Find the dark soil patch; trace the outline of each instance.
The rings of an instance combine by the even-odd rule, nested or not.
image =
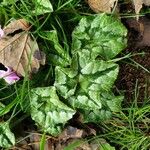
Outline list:
[[[130,53],[134,55],[135,54],[135,56],[132,57],[124,62],[120,62],[120,70],[119,77],[116,83],[117,87],[119,90],[123,90],[125,94],[125,99],[127,99],[127,102],[132,102],[135,98],[135,89],[137,93],[137,99],[139,103],[142,102],[150,97],[150,72],[149,74],[150,68],[150,19],[143,17],[137,22],[134,18],[125,20],[125,23],[129,31],[129,35],[128,48],[124,51],[124,55]],[[139,53],[143,53],[143,55],[136,55]],[[137,84],[137,89],[136,87]]]
[[[117,87],[121,90],[125,91],[125,96],[129,101],[133,101],[135,98],[135,89],[137,93],[138,92],[139,92],[138,96],[138,100],[141,101],[142,101],[150,96],[150,74],[146,71],[137,65],[135,66],[130,65],[132,64],[123,63],[121,64],[120,65],[120,70],[119,77],[117,83]],[[147,53],[143,56],[134,56],[132,59],[137,63],[144,67],[145,69],[149,70],[150,66],[150,48],[147,48],[143,50]],[[137,53],[138,51],[139,50],[135,50],[134,53]],[[136,89],[136,85],[137,83],[137,87]],[[140,49],[139,51],[141,51]],[[146,52],[147,51],[149,52]]]

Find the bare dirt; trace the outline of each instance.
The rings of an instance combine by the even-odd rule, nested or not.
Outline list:
[[[129,36],[128,45],[127,49],[123,53],[126,54],[130,53],[136,56],[133,56],[129,59],[125,60],[124,62],[120,62],[120,70],[119,77],[116,83],[118,89],[124,91],[125,97],[126,98],[128,102],[132,102],[135,98],[135,90],[137,93],[137,101],[142,103],[144,100],[148,100],[150,96],[150,19],[147,17],[143,17],[138,21],[132,18],[124,20],[125,24],[127,27],[129,32],[128,35]]]

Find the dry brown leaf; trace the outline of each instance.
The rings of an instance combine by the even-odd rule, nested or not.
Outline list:
[[[39,51],[39,48],[37,43],[35,39],[30,35],[28,31],[24,31],[20,33],[18,33],[13,36],[9,35],[10,34],[20,29],[25,30],[27,29],[26,23],[24,20],[24,25],[22,24],[23,20],[22,21],[18,20],[19,21],[12,22],[7,26],[4,28],[5,32],[5,36],[0,39],[0,63],[1,63],[6,66],[11,68],[18,74],[22,76],[25,76],[26,72],[27,73],[37,72],[40,66],[40,64],[44,64],[45,63],[45,59],[44,54]]]
[[[144,0],[133,0],[133,2],[135,9],[136,14],[140,14],[139,13],[142,7],[143,1]]]
[[[147,6],[149,6],[150,4],[150,0],[143,0],[143,3]]]
[[[142,8],[142,6],[143,4],[147,6],[150,6],[150,0],[133,0],[133,2],[135,9],[135,13],[138,14],[139,14],[139,13]]]
[[[88,3],[92,10],[97,13],[100,12],[105,12],[110,13],[112,8],[114,7],[114,3],[118,1],[119,0],[88,0]]]
[[[39,150],[40,148],[40,142],[42,137],[43,136],[37,133],[33,134],[31,132],[31,135],[29,139],[29,144],[31,145],[32,149],[33,150]],[[54,141],[53,143],[50,139],[46,138],[46,140],[44,150],[54,150]]]
[[[149,48],[150,44],[150,23],[149,18],[145,17],[140,17],[139,21],[138,22],[132,18],[128,18],[126,21],[126,23],[128,26],[130,30],[130,38],[129,40],[133,42],[128,42],[131,44],[132,48],[134,43],[134,48],[137,49],[143,49],[143,47],[147,47],[148,46]],[[135,34],[136,31],[136,35]],[[136,37],[136,40],[135,38]]]
[[[21,29],[22,30],[27,31],[29,29],[29,25],[27,21],[26,23],[26,20],[22,19],[20,19],[12,21],[3,29],[5,34],[6,35],[10,34],[16,31]]]
[[[60,134],[59,139],[60,140],[64,140],[64,141],[70,138],[75,138],[73,139],[78,138],[82,138],[82,137],[84,133],[84,131],[80,129],[74,128],[76,127],[69,126]]]

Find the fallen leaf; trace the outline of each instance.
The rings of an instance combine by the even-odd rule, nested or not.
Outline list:
[[[31,135],[29,139],[29,141],[33,150],[39,150],[40,149],[40,145],[41,135],[37,133],[31,133]],[[54,150],[54,149],[53,146],[54,148],[54,144],[49,138],[49,141],[46,137],[46,141],[45,145],[44,150]]]
[[[149,6],[150,4],[150,0],[143,0],[143,3],[147,6]]]
[[[11,149],[13,150],[18,150],[16,149],[21,150],[32,150],[30,146],[27,141],[28,140],[23,137],[20,137],[16,140],[20,142],[18,143],[14,146],[14,148]]]
[[[16,31],[21,29],[22,30],[27,31],[29,29],[29,25],[27,21],[26,23],[26,20],[22,19],[17,19],[19,20],[15,20],[11,21],[6,27],[4,27],[3,31],[4,29],[4,34],[7,35],[12,33]]]
[[[28,27],[29,27],[26,21],[22,19],[19,19],[7,25],[4,29],[4,35],[0,40],[0,63],[1,63],[5,66],[12,68],[18,75],[25,76],[26,72],[27,73],[37,72],[40,66],[40,64],[44,64],[45,62],[45,56],[41,51],[40,53],[38,45],[34,37],[30,35],[28,31]],[[14,35],[10,35],[16,31],[21,30],[19,29],[23,30],[23,31]],[[37,55],[38,53],[38,57],[36,57]]]
[[[88,0],[88,3],[90,7],[93,11],[97,13],[100,12],[105,12],[110,13],[112,8],[114,7],[114,3],[118,1],[119,0]]]
[[[139,14],[139,13],[142,8],[142,6],[143,4],[147,6],[150,6],[150,0],[133,0],[133,4],[135,8],[135,13],[138,14]],[[137,18],[138,20],[138,15]]]
[[[60,134],[59,139],[60,140],[66,141],[67,140],[70,138],[74,138],[74,139],[78,138],[82,138],[84,131],[80,129],[74,128],[76,127],[69,126]]]
[[[128,24],[130,39],[129,37],[130,42],[129,43],[131,44],[132,48],[134,43],[134,48],[136,49],[140,49],[138,48],[142,49],[144,47],[150,46],[150,22],[149,18],[145,17],[140,17],[139,21],[136,21],[138,20],[132,18],[128,18],[126,21],[127,26]]]
[[[143,1],[144,0],[133,0],[133,2],[135,9],[136,14],[140,14],[139,13],[142,7]]]

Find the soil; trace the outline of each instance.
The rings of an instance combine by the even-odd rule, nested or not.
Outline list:
[[[119,77],[116,83],[118,89],[124,91],[126,102],[133,102],[135,99],[135,90],[137,93],[136,97],[138,102],[139,103],[143,103],[144,100],[148,100],[150,96],[150,19],[147,17],[142,17],[138,22],[137,20],[132,18],[130,19],[123,20],[124,23],[128,29],[129,32],[128,35],[129,36],[128,45],[127,49],[124,50],[124,54],[126,54],[130,53],[136,56],[130,57],[132,58],[125,60],[127,61],[120,62],[120,70]],[[140,65],[136,65],[133,61],[136,63]],[[138,53],[143,53],[142,55]]]

